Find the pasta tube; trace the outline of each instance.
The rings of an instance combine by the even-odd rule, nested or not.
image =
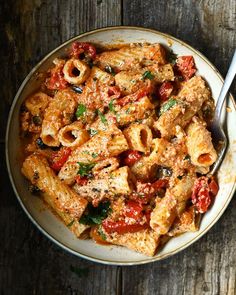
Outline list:
[[[74,147],[79,146],[86,142],[90,137],[88,133],[84,128],[83,130],[83,124],[82,126],[81,122],[76,121],[71,124],[64,127],[59,131],[59,135],[58,136],[60,143],[64,146],[70,147]]]
[[[65,64],[63,68],[64,78],[66,81],[72,84],[78,85],[83,83],[88,78],[90,73],[90,69],[88,65],[84,62],[78,59],[72,58],[73,59],[69,59]],[[75,70],[78,73],[74,74]]]
[[[190,155],[192,164],[196,166],[208,167],[212,165],[216,160],[217,158],[217,154],[212,143],[211,134],[205,127],[201,122],[194,122],[190,123],[187,129],[187,134],[186,143],[189,155]]]
[[[156,206],[151,214],[150,226],[159,234],[163,235],[167,233],[169,230],[176,217],[181,215],[185,208],[187,201],[191,195],[192,189],[194,182],[195,177],[192,175],[187,175],[180,180],[176,178],[175,185],[171,188],[167,190],[165,196],[159,201],[158,199],[156,202]]]
[[[35,153],[27,157],[24,162],[22,168],[22,172],[26,178],[30,180],[32,184],[37,186],[42,192],[42,195],[44,199],[61,218],[64,222],[67,225],[71,223],[70,229],[79,237],[81,234],[87,227],[79,224],[78,221],[85,209],[87,205],[87,200],[77,195],[71,188],[66,185],[62,183],[49,166],[47,161],[45,157],[40,154]]]
[[[131,149],[139,151],[145,153],[145,154],[149,152],[150,150],[151,145],[152,141],[152,134],[151,130],[147,125],[141,124],[133,124],[131,125],[123,131],[123,135],[124,134]]]
[[[77,97],[74,92],[67,89],[65,90],[57,92],[53,100],[52,99],[45,111],[45,113],[42,125],[41,138],[46,145],[51,146],[59,146],[60,142],[58,137],[58,133],[61,128],[66,125],[71,123],[71,120],[74,114],[77,105],[76,101]]]
[[[71,155],[58,174],[59,178],[69,184],[73,183],[78,171],[79,167],[78,162],[85,163],[92,163],[90,162],[96,163],[108,157],[113,157],[118,155],[129,148],[126,139],[122,133],[117,127],[113,126],[111,130],[102,131],[97,134],[88,141],[81,146],[73,150]]]

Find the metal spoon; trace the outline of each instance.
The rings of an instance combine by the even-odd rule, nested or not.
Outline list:
[[[225,134],[222,126],[220,122],[221,113],[224,102],[230,87],[236,74],[236,49],[235,51],[231,63],[224,82],[216,105],[215,114],[212,122],[209,127],[209,131],[211,132],[212,136],[213,142],[217,143],[221,142],[221,147],[219,152],[218,153],[218,157],[211,170],[209,174],[213,175],[218,169],[219,168],[226,150],[228,144],[228,140]]]

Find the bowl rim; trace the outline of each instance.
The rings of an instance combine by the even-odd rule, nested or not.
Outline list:
[[[88,36],[98,32],[120,30],[136,30],[153,33],[174,41],[183,45],[192,51],[207,63],[210,67],[217,75],[223,83],[224,80],[220,73],[217,69],[202,53],[185,42],[171,35],[161,32],[157,30],[138,26],[110,26],[88,31],[71,38],[61,44],[44,56],[33,68],[27,75],[21,84],[14,98],[8,116],[5,140],[5,152],[7,168],[8,173],[13,190],[21,206],[28,217],[35,226],[48,238],[58,246],[62,248],[68,252],[81,258],[84,258],[90,261],[108,265],[124,266],[141,265],[165,259],[183,250],[201,238],[220,218],[226,209],[234,194],[236,187],[236,180],[235,180],[226,202],[216,216],[204,230],[185,244],[184,245],[158,257],[156,256],[138,261],[122,261],[108,260],[94,257],[89,255],[86,255],[74,250],[49,234],[33,217],[24,204],[16,188],[11,171],[8,149],[10,129],[11,129],[12,117],[16,104],[24,88],[32,76],[45,61],[58,50],[81,37]],[[233,104],[235,111],[236,109],[236,103],[231,93],[229,96]]]

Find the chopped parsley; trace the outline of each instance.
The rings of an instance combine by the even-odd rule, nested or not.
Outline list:
[[[42,118],[40,116],[36,115],[37,116],[33,116],[32,119],[33,123],[37,126],[43,125],[42,124]]]
[[[105,202],[101,202],[97,207],[93,207],[92,204],[88,204],[87,208],[87,212],[83,214],[79,221],[82,224],[88,225],[92,225],[101,224],[104,219],[107,218],[108,214],[111,212],[110,203],[111,202],[107,201]]]
[[[115,114],[116,114],[116,110],[115,110],[113,102],[114,102],[114,99],[113,99],[109,102],[108,106],[110,111],[114,113]]]
[[[81,268],[75,267],[71,265],[70,268],[71,271],[76,274],[79,278],[83,277],[87,277],[89,273],[89,269],[87,268]]]
[[[180,175],[176,177],[180,180],[182,180],[183,176],[184,175]]]
[[[105,71],[110,74],[114,76],[115,76],[115,72],[113,68],[112,67],[108,65],[108,66],[105,67]]]
[[[100,110],[97,110],[97,113],[101,120],[104,125],[107,125],[107,120],[104,115]]]
[[[83,116],[86,111],[87,110],[85,105],[83,104],[79,104],[76,112],[76,117],[78,118],[82,116]]]
[[[170,62],[173,66],[176,62],[177,58],[177,54],[174,53],[172,49],[169,51],[168,52],[168,58],[169,64]]]
[[[84,176],[91,176],[91,172],[92,168],[97,164],[93,163],[84,163],[78,162],[79,166],[79,169],[77,174],[78,174],[83,177]]]
[[[93,153],[90,155],[94,158],[98,157],[98,153],[93,152]]]
[[[190,155],[187,154],[184,158],[184,160],[190,160],[191,159]]]
[[[142,80],[148,79],[151,80],[155,77],[154,76],[150,71],[145,71],[142,76]]]
[[[175,105],[177,104],[177,100],[172,98],[171,98],[163,105],[162,106],[160,110],[160,115],[161,115],[170,109]]]
[[[88,131],[91,136],[93,136],[97,134],[99,132],[97,130],[90,128]]]

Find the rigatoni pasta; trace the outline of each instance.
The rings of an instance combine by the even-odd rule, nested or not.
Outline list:
[[[110,50],[102,49],[97,50],[94,45],[86,42],[74,42],[66,57],[55,59],[54,65],[46,74],[45,80],[41,87],[28,97],[22,105],[20,117],[21,134],[24,151],[22,173],[29,180],[31,192],[39,195],[62,220],[68,228],[79,238],[92,238],[96,243],[120,245],[152,257],[158,251],[158,247],[170,238],[185,232],[198,230],[201,215],[208,210],[218,190],[217,184],[212,176],[205,175],[216,160],[217,156],[207,125],[208,117],[204,110],[204,105],[214,108],[209,88],[203,78],[195,75],[196,69],[192,56],[180,56],[176,61],[170,60],[168,50],[160,44],[127,44]]]

